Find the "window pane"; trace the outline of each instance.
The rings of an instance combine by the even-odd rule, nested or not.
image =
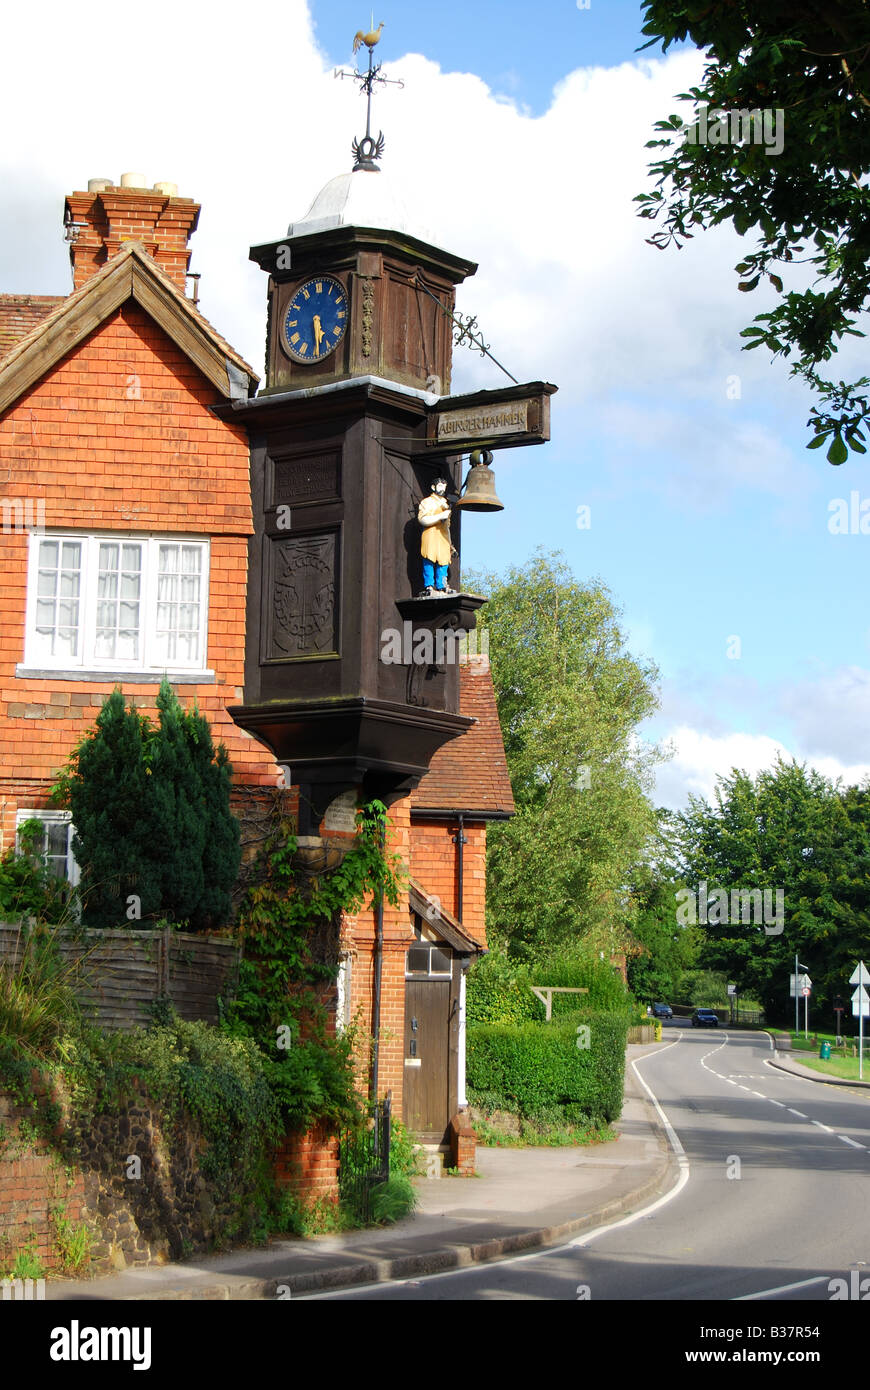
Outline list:
[[[430,972],[434,974],[450,974],[452,965],[450,956],[438,948],[432,947],[431,958]]]
[[[37,631],[36,654],[43,658],[59,656],[67,659],[76,657],[78,650],[80,572],[82,547],[80,541],[40,540],[37,584],[36,625]]]
[[[119,595],[135,600],[139,594],[142,548],[139,543],[99,542],[98,602],[96,613],[95,656],[100,658],[138,660],[140,619],[138,602],[120,601]]]
[[[412,947],[408,949],[407,958],[407,969],[408,973],[415,973],[428,974],[429,964],[429,947]]]
[[[198,545],[165,543],[159,545],[157,592],[156,658],[157,664],[174,660],[190,665],[197,664],[202,658],[200,636],[202,621],[202,595],[201,591],[202,547]]]

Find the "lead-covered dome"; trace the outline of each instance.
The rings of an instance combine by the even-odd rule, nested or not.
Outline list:
[[[320,190],[304,218],[288,226],[288,237],[298,237],[342,227],[358,227],[389,231],[411,236],[423,241],[432,241],[428,229],[410,215],[394,179],[387,172],[361,169],[334,177]]]

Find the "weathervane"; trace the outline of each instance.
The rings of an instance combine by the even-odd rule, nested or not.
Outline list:
[[[404,81],[381,76],[381,64],[373,65],[373,50],[380,40],[383,22],[375,30],[372,12],[370,32],[357,31],[353,41],[354,54],[364,45],[368,48],[368,71],[335,69],[334,77],[343,78],[348,77],[360,82],[360,89],[367,95],[367,116],[366,133],[362,140],[353,139],[352,150],[355,159],[354,172],[358,170],[379,171],[376,161],[381,158],[385,143],[382,130],[375,141],[371,134],[371,105],[373,88],[375,83],[404,87]]]

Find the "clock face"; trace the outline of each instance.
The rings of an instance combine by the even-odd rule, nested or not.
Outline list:
[[[332,277],[320,276],[308,280],[297,289],[285,313],[282,327],[283,345],[292,360],[303,363],[322,361],[331,354],[342,340],[347,329],[348,301],[344,287]]]

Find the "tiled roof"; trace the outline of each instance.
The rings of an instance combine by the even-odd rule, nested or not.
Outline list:
[[[64,300],[64,296],[48,296],[0,294],[0,358],[7,353],[40,322],[56,309]]]
[[[411,795],[411,812],[459,811],[487,816],[512,815],[515,811],[489,664],[485,657],[472,657],[460,665],[460,713],[478,720],[466,733],[443,746],[433,757],[430,768]]]

